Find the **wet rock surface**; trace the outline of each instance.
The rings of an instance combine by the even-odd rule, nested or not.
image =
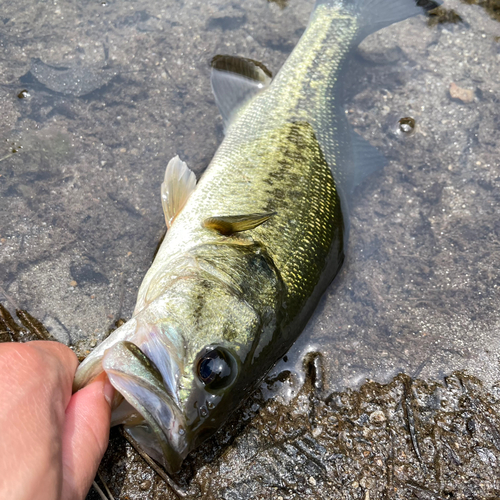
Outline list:
[[[191,498],[340,498],[498,499],[500,342],[499,249],[500,128],[498,104],[499,25],[485,1],[474,4],[451,0],[445,5],[455,13],[434,23],[420,16],[373,35],[357,50],[346,78],[347,117],[355,129],[390,160],[385,170],[358,188],[352,209],[350,241],[346,264],[335,283],[327,291],[306,331],[267,381],[208,443],[189,455],[177,479]],[[215,54],[238,54],[263,62],[275,75],[304,30],[313,2],[141,1],[131,3],[110,2],[50,3],[4,2],[0,42],[5,54],[0,61],[0,297],[3,304],[0,341],[27,340],[48,334],[72,347],[81,358],[132,312],[138,288],[165,230],[159,188],[167,161],[177,153],[200,176],[224,135],[210,90],[208,65]],[[116,499],[176,498],[174,494],[115,429],[100,471]],[[307,376],[301,365],[307,353],[321,353],[324,388]],[[469,91],[466,103],[449,95],[451,83]],[[401,118],[414,120],[411,133],[400,130]]]
[[[486,390],[481,381],[464,373],[456,372],[446,377],[442,383],[424,381],[401,374],[385,385],[370,381],[355,390],[324,394],[321,377],[321,358],[309,356],[305,364],[306,380],[297,395],[289,403],[283,403],[280,398],[266,399],[260,390],[252,395],[219,431],[203,445],[188,456],[180,472],[173,478],[183,497],[190,499],[311,499],[494,499],[500,496],[498,468],[500,457],[500,383]],[[179,497],[160,476],[154,472],[128,442],[118,428],[112,428],[108,449],[99,468],[100,476],[116,499],[175,499]],[[36,330],[44,327],[20,310],[17,315],[25,321],[17,324],[5,309],[0,308],[0,341],[27,341],[44,337]],[[92,489],[86,499],[93,500],[101,497]],[[274,381],[267,379],[264,385],[272,385]]]
[[[498,465],[500,458],[500,385],[486,391],[480,381],[462,373],[453,373],[441,384],[412,379],[401,374],[386,385],[368,381],[359,390],[334,393],[322,398],[309,379],[290,404],[281,404],[277,400],[264,402],[256,393],[218,434],[188,457],[177,480],[186,487],[187,498],[226,499],[387,499],[494,499],[500,496]],[[177,498],[164,482],[149,469],[117,431],[113,431],[110,447],[99,470],[117,498]]]

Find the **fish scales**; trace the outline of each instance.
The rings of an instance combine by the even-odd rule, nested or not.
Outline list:
[[[334,232],[341,239],[343,221],[332,171],[341,172],[341,167],[327,164],[314,131],[322,123],[329,123],[327,137],[335,158],[340,157],[341,137],[336,137],[337,123],[346,121],[344,116],[335,116],[335,73],[343,65],[355,32],[355,19],[323,6],[319,6],[311,22],[316,29],[307,31],[292,54],[274,80],[272,86],[252,101],[230,127],[208,170],[167,236],[170,244],[162,246],[154,264],[146,276],[138,296],[147,295],[146,304],[162,293],[162,287],[154,278],[157,268],[163,268],[177,248],[183,253],[187,247],[218,238],[212,232],[200,227],[200,221],[217,214],[246,213],[276,211],[277,215],[265,224],[251,231],[251,235],[268,247],[291,291],[307,296],[313,291],[311,285],[324,257],[320,247],[314,248],[321,241],[330,247]],[[307,253],[294,251],[297,246],[308,248]],[[318,260],[312,258],[317,250]],[[332,274],[337,270],[333,264]]]
[[[134,422],[126,427],[148,453],[174,474],[188,453],[216,431],[300,334],[322,294],[342,265],[348,230],[348,201],[355,185],[382,166],[385,160],[374,149],[350,131],[342,104],[342,78],[345,64],[354,47],[370,33],[436,6],[431,0],[318,0],[301,40],[271,83],[268,71],[257,62],[225,55],[213,59],[212,87],[226,127],[226,136],[196,187],[194,175],[177,156],[168,164],[161,192],[168,231],[152,265],[141,284],[133,317],[94,350],[77,371],[73,389],[81,388],[104,370],[114,386],[125,398],[115,413],[114,422]]]

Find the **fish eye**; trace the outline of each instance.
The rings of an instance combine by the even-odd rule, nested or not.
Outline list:
[[[208,389],[221,389],[230,385],[234,379],[234,369],[233,371],[234,362],[231,355],[226,349],[219,347],[206,351],[200,358],[197,365],[197,373],[200,380]]]

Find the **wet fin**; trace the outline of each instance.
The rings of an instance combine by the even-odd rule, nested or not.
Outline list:
[[[224,55],[218,55],[213,58],[212,63],[211,84],[217,105],[222,116],[226,129],[236,111],[258,93],[270,84],[272,77],[270,72],[263,64],[253,60],[240,57]]]
[[[206,218],[203,222],[203,226],[207,228],[217,230],[221,235],[229,236],[235,233],[253,229],[264,223],[272,216],[276,215],[276,212],[270,212],[268,213],[259,213],[234,216],[222,216]]]
[[[161,186],[161,197],[167,228],[170,228],[175,218],[182,209],[186,203],[191,194],[196,189],[196,178],[194,173],[187,167],[186,163],[181,161],[178,155],[170,160],[167,166],[165,173],[164,181]]]
[[[370,34],[379,30],[392,24],[437,8],[442,2],[439,0],[339,0],[317,0],[316,6],[323,5],[333,8],[347,9],[356,14],[358,18],[359,28],[359,33],[357,41],[359,43]]]
[[[348,179],[347,192],[350,193],[369,176],[382,169],[387,163],[386,159],[377,149],[355,132],[353,130],[351,134],[353,161],[354,167],[352,177]]]
[[[351,129],[350,125],[346,123],[346,134],[350,139],[350,157],[346,169],[339,169],[335,154],[335,150],[332,149],[329,141],[321,141],[323,151],[328,164],[330,165],[337,189],[342,200],[343,209],[347,210],[351,197],[356,187],[361,184],[364,180],[383,168],[387,163],[386,158],[372,145]],[[349,156],[349,149],[346,147],[347,156]]]

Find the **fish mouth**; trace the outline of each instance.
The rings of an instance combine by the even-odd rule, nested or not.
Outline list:
[[[162,363],[160,367],[151,360],[156,356],[147,356],[148,344],[141,344],[142,350],[135,344],[129,341],[122,341],[113,345],[104,355],[102,365],[111,383],[117,391],[121,393],[131,406],[141,414],[145,421],[137,425],[126,429],[147,453],[162,464],[169,473],[174,473],[178,471],[184,459],[190,450],[190,438],[186,428],[186,419],[178,403],[178,399],[174,387],[177,367],[167,350],[162,350]]]

